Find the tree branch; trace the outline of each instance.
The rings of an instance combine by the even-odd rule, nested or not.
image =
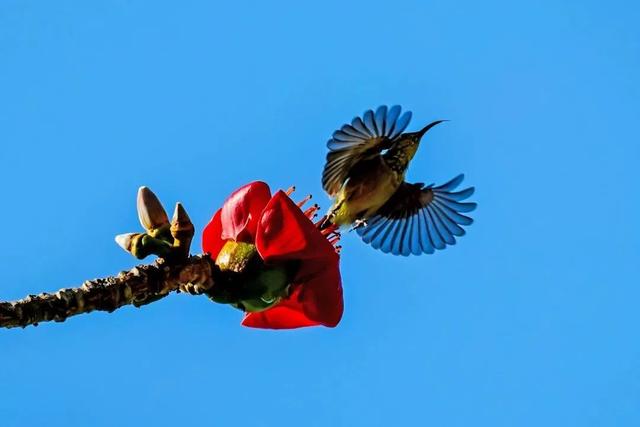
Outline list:
[[[207,255],[192,256],[180,263],[170,264],[160,259],[149,265],[141,265],[115,276],[85,281],[80,287],[62,289],[53,294],[45,293],[30,295],[20,300],[8,302],[0,302],[0,327],[8,328],[31,325],[36,326],[39,322],[50,321],[62,322],[72,316],[97,310],[111,312],[123,306],[131,304],[137,307],[153,302],[165,297],[172,291],[187,292],[194,295],[205,294],[209,291],[220,276],[220,271]]]

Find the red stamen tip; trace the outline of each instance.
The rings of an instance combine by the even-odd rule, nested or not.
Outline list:
[[[295,186],[292,186],[288,188],[285,193],[288,197],[289,196],[296,190]]]

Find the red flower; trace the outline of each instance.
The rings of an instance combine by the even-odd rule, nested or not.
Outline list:
[[[297,268],[293,275],[289,294],[274,305],[263,311],[246,313],[242,325],[251,327],[281,329],[320,325],[335,327],[339,322],[343,312],[343,304],[341,280],[339,269],[339,258],[333,245],[327,238],[309,218],[318,208],[313,208],[304,213],[284,192],[278,191],[273,197],[268,186],[265,182],[253,182],[234,191],[203,231],[203,249],[215,260],[227,240],[254,244],[259,255],[266,265],[295,264]]]

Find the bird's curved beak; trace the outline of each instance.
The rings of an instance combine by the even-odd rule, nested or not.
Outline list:
[[[448,120],[438,120],[429,124],[422,129],[420,131],[416,132],[417,138],[419,141],[423,136],[423,135],[433,127],[443,122],[450,121]]]

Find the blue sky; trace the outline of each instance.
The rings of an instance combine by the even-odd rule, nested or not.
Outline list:
[[[176,294],[144,308],[80,316],[63,323],[0,332],[0,412],[3,426],[220,425],[288,426],[417,425],[452,426],[636,426],[640,424],[639,237],[638,159],[640,106],[640,8],[632,1],[448,2],[275,2],[51,1],[3,0],[0,4],[0,209],[3,213],[0,298],[5,300],[76,284],[132,267],[136,262],[113,243],[113,235],[138,229],[134,196],[139,185],[148,185],[169,205],[182,200],[200,231],[227,195],[239,185],[259,178],[278,188],[296,184],[301,193],[312,192],[325,208],[329,205],[319,181],[330,132],[366,109],[396,103],[415,112],[410,130],[436,119],[451,119],[427,135],[408,174],[413,181],[442,182],[463,171],[476,190],[476,222],[456,246],[432,256],[404,258],[385,255],[362,244],[354,234],[344,236],[342,264],[346,311],[340,327],[277,332],[241,328],[239,311],[198,298]]]

